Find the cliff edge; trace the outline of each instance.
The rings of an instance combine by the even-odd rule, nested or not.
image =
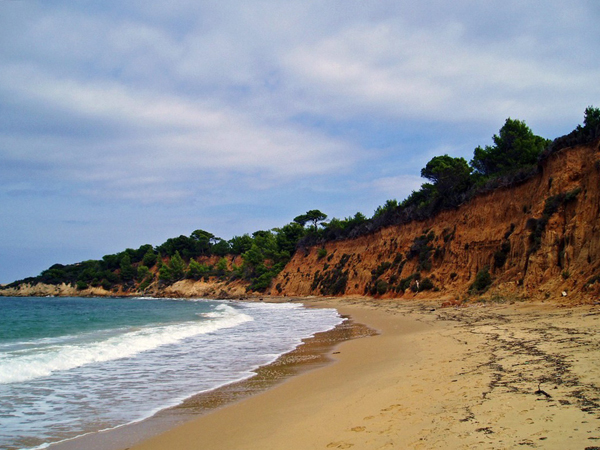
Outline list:
[[[548,156],[541,164],[539,173],[520,185],[481,194],[454,210],[447,210],[430,219],[384,228],[372,234],[354,239],[327,243],[323,246],[298,251],[273,283],[270,294],[289,296],[327,295],[371,295],[385,298],[417,296],[447,298],[449,302],[459,302],[472,295],[494,298],[525,298],[544,299],[562,297],[575,301],[596,301],[600,291],[600,232],[598,221],[600,210],[600,140],[593,144],[563,149]]]

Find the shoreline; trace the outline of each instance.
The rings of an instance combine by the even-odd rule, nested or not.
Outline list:
[[[353,321],[351,317],[343,316],[344,321],[330,330],[316,333],[312,337],[304,338],[301,344],[293,350],[283,354],[274,361],[253,370],[254,375],[246,379],[229,383],[217,388],[195,394],[176,405],[163,408],[146,418],[110,429],[89,433],[64,441],[51,444],[47,448],[51,450],[77,450],[81,448],[93,448],[97,450],[120,450],[182,425],[204,415],[275,387],[290,378],[332,363],[331,355],[338,344],[347,340],[358,339],[376,334],[376,332],[361,324]],[[274,299],[274,302],[281,303],[283,299]],[[304,303],[300,298],[293,302]],[[284,302],[290,302],[289,298]]]
[[[500,304],[439,309],[439,302],[405,302],[374,300],[315,299],[302,299],[307,306],[334,307],[341,313],[382,333],[371,338],[346,341],[336,346],[335,363],[293,377],[272,388],[188,422],[130,448],[134,450],[155,450],[167,448],[178,450],[279,450],[283,448],[295,450],[340,448],[375,449],[401,448],[416,449],[454,449],[565,448],[596,449],[600,442],[600,369],[596,363],[600,355],[600,339],[596,332],[600,324],[600,308],[592,306],[561,308],[557,304],[531,303]]]

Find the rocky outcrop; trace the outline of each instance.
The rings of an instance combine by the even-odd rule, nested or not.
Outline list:
[[[600,277],[600,141],[592,145],[563,149],[546,158],[536,176],[517,186],[496,190],[478,196],[455,210],[444,211],[432,219],[384,228],[373,234],[355,239],[328,243],[323,247],[298,251],[274,282],[270,294],[292,296],[321,295],[371,295],[383,297],[448,297],[450,301],[462,301],[470,292],[505,298],[538,298],[567,297],[574,300],[594,301],[600,292],[596,278]]]
[[[0,291],[0,296],[79,296],[103,296],[118,295],[123,296],[123,293],[118,294],[118,291],[108,291],[100,287],[94,287],[83,290],[79,290],[74,286],[69,284],[63,283],[57,285],[40,283],[32,284],[26,282],[15,287],[5,288]]]
[[[209,277],[205,280],[184,279],[171,284],[161,283],[155,279],[150,285],[142,289],[139,280],[126,285],[116,284],[109,291],[99,286],[95,287],[90,286],[80,290],[73,284],[62,283],[57,285],[40,283],[22,283],[14,287],[3,287],[0,291],[0,296],[16,296],[21,297],[38,296],[65,296],[88,297],[137,297],[142,296],[176,298],[246,298],[253,295],[247,293],[246,289],[249,284],[243,280],[229,281],[222,280],[217,277]],[[235,265],[242,265],[241,256],[228,256],[227,261],[227,268],[231,271]],[[222,257],[214,256],[199,258],[200,263],[212,266],[216,265]],[[154,267],[150,270],[157,277],[158,267]],[[167,265],[169,261],[165,259],[163,263]]]
[[[39,283],[33,284],[22,284],[17,287],[0,290],[0,296],[6,296],[29,297],[33,296],[90,297],[133,297],[144,296],[174,298],[245,298],[252,295],[246,293],[247,283],[242,281],[228,282],[216,280],[208,281],[197,281],[185,279],[168,286],[158,287],[157,283],[144,291],[140,291],[135,289],[125,290],[121,286],[113,290],[106,290],[100,287],[91,287],[84,289],[78,289],[71,285],[63,283],[59,285],[55,285]]]

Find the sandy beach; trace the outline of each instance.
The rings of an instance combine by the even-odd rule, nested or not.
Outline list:
[[[500,449],[523,448],[563,449],[600,449],[600,339],[597,331],[600,324],[600,308],[596,306],[561,307],[555,304],[527,303],[481,305],[464,308],[440,308],[438,303],[371,300],[313,300],[308,302],[316,306],[336,306],[341,313],[380,331],[380,335],[343,342],[331,353],[334,363],[291,378],[278,386],[200,417],[135,446],[131,450],[185,450],[378,449]]]

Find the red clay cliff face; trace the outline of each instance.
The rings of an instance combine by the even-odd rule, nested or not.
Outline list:
[[[497,190],[477,197],[455,210],[445,211],[430,220],[385,228],[372,235],[325,244],[326,255],[318,248],[298,251],[274,282],[270,294],[275,295],[297,296],[318,295],[372,295],[384,297],[446,297],[457,300],[466,296],[478,273],[488,268],[492,281],[486,296],[500,295],[506,298],[555,298],[565,296],[573,300],[596,301],[600,292],[599,283],[588,284],[592,278],[600,275],[600,230],[598,224],[600,213],[600,141],[591,146],[563,149],[546,159],[538,175],[519,186]],[[417,294],[413,290],[429,288]]]

